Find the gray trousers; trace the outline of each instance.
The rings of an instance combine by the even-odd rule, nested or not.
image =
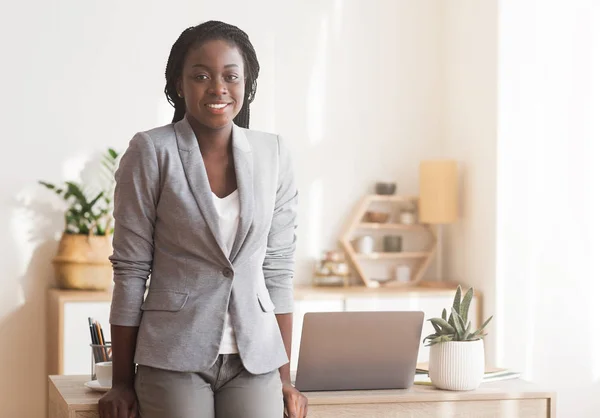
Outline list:
[[[284,411],[281,379],[278,369],[266,374],[258,375],[250,374],[243,366],[239,355],[235,354],[219,355],[216,363],[207,372],[176,372],[139,365],[135,380],[135,386],[142,418],[282,418]]]

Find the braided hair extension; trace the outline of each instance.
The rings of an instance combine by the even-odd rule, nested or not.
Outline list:
[[[249,106],[255,97],[258,76],[260,67],[255,50],[246,33],[237,27],[220,21],[208,21],[196,26],[185,29],[173,45],[168,60],[165,73],[166,83],[164,91],[168,101],[175,109],[173,123],[183,119],[186,111],[184,98],[179,97],[177,93],[177,82],[182,74],[183,64],[187,53],[191,47],[209,40],[222,40],[233,43],[238,49],[243,59],[245,79],[245,93],[243,105],[239,113],[234,119],[235,124],[244,128],[249,128],[249,121],[250,115]]]

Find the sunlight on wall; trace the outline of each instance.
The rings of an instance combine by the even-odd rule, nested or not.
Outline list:
[[[313,146],[322,141],[324,137],[326,101],[325,94],[327,82],[326,78],[327,70],[328,27],[327,18],[322,16],[318,39],[317,50],[314,67],[313,65],[307,96],[307,128],[309,140],[309,144]]]
[[[157,102],[156,113],[156,120],[158,121],[157,126],[160,126],[166,124],[171,123],[173,117],[174,111],[174,107],[169,104],[165,96],[164,96]]]
[[[600,166],[597,162],[588,166],[591,186],[588,186],[588,191],[591,198],[589,213],[591,236],[588,257],[588,266],[593,278],[590,282],[587,305],[589,318],[597,318],[598,314],[597,301],[600,294],[600,270],[597,264],[600,260],[600,211],[600,196],[592,191],[592,187],[597,187],[600,183]],[[590,109],[590,115],[600,115],[600,77],[597,76],[600,72],[600,34],[594,37],[589,37],[594,40],[589,43],[589,48],[592,52],[591,63],[591,73],[597,75],[591,79],[590,91],[591,98]],[[589,332],[588,346],[591,365],[592,378],[594,383],[600,382],[600,332]],[[592,117],[590,122],[591,140],[589,144],[592,156],[600,156],[600,118]],[[600,22],[600,8],[596,7],[593,11],[591,18],[592,22]]]
[[[335,0],[333,7],[333,14],[332,18],[334,23],[332,23],[334,36],[337,42],[340,38],[342,27],[342,12],[343,0]]]
[[[600,241],[600,169],[597,162],[600,157],[600,81],[600,4],[589,0],[550,2],[534,0],[515,3],[508,0],[500,4],[499,47],[498,226],[498,259],[497,302],[502,314],[498,316],[498,359],[506,366],[520,369],[524,378],[555,390],[559,399],[557,416],[596,417],[598,408],[597,387],[600,377],[600,323],[594,319],[598,316]],[[573,370],[581,371],[573,381]]]
[[[80,181],[82,173],[89,159],[85,154],[80,154],[70,158],[63,163],[62,175],[62,179],[51,180],[47,181],[54,184],[60,183],[64,179],[71,181]]]
[[[309,209],[308,210],[308,219],[310,219],[310,223],[308,224],[307,245],[308,245],[307,254],[315,259],[321,256],[322,243],[323,213],[323,200],[324,198],[323,179],[316,179],[311,183],[308,194]]]

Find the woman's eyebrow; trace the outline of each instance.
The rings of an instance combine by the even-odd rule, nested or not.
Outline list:
[[[198,63],[193,65],[192,64],[192,68],[196,68],[201,67],[207,69],[211,69],[211,67],[200,63]],[[226,69],[235,67],[239,68],[240,67],[236,64],[229,64],[224,67]]]

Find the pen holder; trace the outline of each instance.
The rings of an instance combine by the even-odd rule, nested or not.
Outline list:
[[[96,364],[106,362],[112,361],[112,348],[110,342],[106,342],[105,344],[90,344],[91,350],[91,380],[96,380]]]

